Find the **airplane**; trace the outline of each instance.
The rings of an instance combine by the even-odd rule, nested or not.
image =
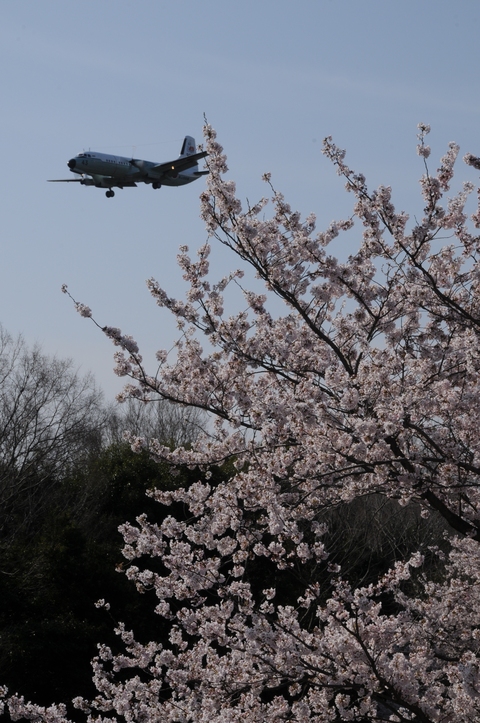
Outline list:
[[[115,194],[113,188],[137,187],[137,183],[150,184],[155,190],[163,186],[182,186],[192,182],[209,173],[208,170],[198,170],[198,161],[208,155],[207,151],[196,152],[195,138],[187,135],[183,142],[180,155],[176,160],[164,163],[160,163],[90,151],[80,153],[68,161],[67,165],[74,174],[79,174],[80,178],[58,179],[52,179],[48,182],[76,182],[86,186],[94,186],[108,189],[105,195],[111,199]]]

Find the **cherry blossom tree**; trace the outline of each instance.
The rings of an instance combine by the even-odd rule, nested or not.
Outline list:
[[[232,723],[365,721],[472,722],[480,719],[480,437],[480,236],[480,205],[468,216],[466,206],[472,182],[447,200],[459,147],[451,143],[435,174],[429,168],[428,126],[421,124],[417,150],[425,169],[420,182],[424,208],[423,218],[412,220],[394,207],[389,186],[370,191],[364,177],[347,167],[344,153],[327,137],[323,149],[355,199],[352,216],[316,233],[314,215],[303,220],[271,186],[273,211],[268,215],[267,199],[243,209],[232,181],[225,179],[226,159],[211,126],[204,127],[210,175],[200,203],[210,237],[193,260],[183,246],[178,259],[189,288],[185,301],[172,298],[152,279],[147,283],[156,302],[176,316],[180,333],[174,360],[161,349],[155,376],[147,374],[135,340],[112,327],[102,327],[117,347],[116,372],[130,378],[124,397],[161,398],[210,413],[213,423],[190,447],[172,448],[131,435],[133,448],[147,447],[157,459],[198,469],[198,481],[187,488],[151,494],[170,511],[159,524],[141,515],[135,525],[123,525],[128,576],[141,591],[155,590],[158,613],[169,627],[168,641],[143,643],[120,624],[121,654],[101,645],[93,667],[98,696],[92,701],[77,699],[74,704],[93,720]],[[380,495],[442,518],[451,530],[443,545],[411,553],[375,580],[355,587],[334,563],[325,543],[324,510],[371,495]],[[7,698],[11,717],[60,722],[67,718],[62,705],[44,709],[15,696]],[[224,244],[241,260],[241,268],[214,282],[209,273],[210,242]],[[350,239],[359,227],[363,234],[357,251],[343,263],[330,252],[343,233]],[[226,479],[213,484],[210,468],[230,461],[235,469]],[[244,306],[230,317],[225,312],[232,289],[243,293]],[[264,286],[263,290],[242,280],[250,269]],[[428,554],[438,559],[434,572],[423,563]],[[480,169],[480,160],[470,154],[463,160]],[[77,303],[81,315],[91,316],[90,308]]]

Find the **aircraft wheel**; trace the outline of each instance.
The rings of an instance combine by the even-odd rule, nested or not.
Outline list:
[[[108,190],[110,191],[107,191],[105,195],[106,195],[107,198],[111,198],[114,197],[115,194],[113,190]]]
[[[152,183],[152,188],[155,189],[159,189],[161,186],[161,184],[156,182]]]

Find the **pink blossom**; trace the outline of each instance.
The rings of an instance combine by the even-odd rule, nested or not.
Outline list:
[[[93,701],[77,700],[78,708],[100,720],[123,717],[126,721],[195,721],[212,723],[272,721],[472,721],[480,719],[480,554],[480,324],[479,209],[469,217],[470,182],[447,199],[459,148],[451,142],[435,174],[428,169],[429,148],[424,141],[431,128],[423,123],[418,126],[418,150],[424,161],[420,185],[425,214],[419,219],[395,208],[393,190],[387,185],[370,190],[365,177],[347,166],[345,153],[328,136],[322,148],[354,198],[351,217],[334,221],[317,233],[315,216],[304,218],[273,188],[269,206],[264,198],[244,209],[232,180],[225,180],[227,160],[211,125],[204,126],[209,172],[200,210],[210,239],[194,255],[183,245],[177,259],[188,288],[185,299],[174,299],[152,279],[147,283],[156,303],[172,312],[181,331],[172,361],[159,351],[155,376],[146,373],[136,342],[115,327],[101,327],[116,347],[116,371],[130,378],[123,397],[151,395],[206,411],[211,423],[191,446],[174,449],[153,440],[148,447],[154,459],[195,470],[195,480],[187,487],[150,494],[171,513],[152,521],[142,514],[135,523],[122,525],[128,578],[141,590],[152,587],[169,632],[163,643],[138,643],[133,632],[118,626],[121,654],[102,646],[92,666],[98,695]],[[423,509],[422,515],[441,517],[450,532],[442,550],[426,546],[402,558],[373,580],[353,585],[329,548],[323,512],[373,494]],[[215,277],[210,259],[219,243],[235,255],[235,265],[254,271],[255,288],[241,288],[241,307],[228,317],[225,296],[239,284],[243,269]],[[4,693],[12,717],[63,723],[64,709],[39,707]],[[346,261],[334,256],[334,245],[357,229],[358,246]],[[439,568],[430,576],[425,560],[434,554]],[[131,448],[141,452],[146,442],[132,435]],[[218,466],[227,471],[220,479],[210,473]],[[469,155],[466,164],[478,168],[477,158]]]

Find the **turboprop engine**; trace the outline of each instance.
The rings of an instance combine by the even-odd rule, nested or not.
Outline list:
[[[138,159],[133,159],[133,158],[129,160],[130,164],[136,168],[141,171],[144,171],[150,166],[155,164],[142,160]]]
[[[157,189],[162,185],[160,181],[158,172],[152,173],[148,172],[156,165],[154,163],[147,161],[132,158],[129,162],[134,167],[139,170],[142,174],[142,181],[152,185],[152,188]],[[178,174],[172,172],[171,176],[176,178]]]
[[[90,185],[95,185],[94,179],[90,177],[83,174],[80,180],[81,185],[92,186]]]
[[[91,176],[82,175],[81,181],[80,182],[82,185],[91,186],[93,185],[100,188],[110,188],[111,183],[109,177],[104,176],[95,174]]]

